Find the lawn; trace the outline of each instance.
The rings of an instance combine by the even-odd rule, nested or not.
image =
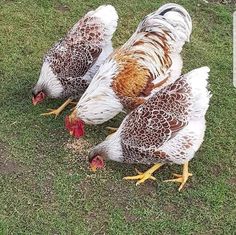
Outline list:
[[[236,230],[236,119],[236,90],[233,86],[232,77],[232,14],[236,6],[228,1],[194,1],[188,0],[174,1],[186,7],[193,19],[193,31],[190,43],[183,50],[184,64],[184,72],[205,65],[211,67],[210,80],[210,89],[213,95],[207,117],[207,129],[204,143],[190,164],[190,171],[194,174],[182,192],[178,192],[178,185],[171,183],[164,183],[163,180],[171,177],[171,173],[180,171],[182,167],[175,165],[165,166],[155,174],[157,181],[149,181],[137,188],[134,182],[123,181],[122,177],[134,174],[134,166],[108,162],[105,169],[94,174],[89,171],[86,156],[89,148],[104,139],[107,134],[105,129],[107,125],[118,126],[122,117],[120,116],[103,125],[87,128],[87,135],[84,139],[77,141],[70,137],[64,128],[64,118],[69,109],[57,118],[39,116],[49,108],[57,107],[62,101],[50,100],[33,108],[31,102],[31,88],[38,78],[43,55],[52,44],[65,34],[76,21],[89,10],[108,2],[100,0],[79,1],[75,0],[5,0],[0,0],[0,174],[0,234],[148,234],[233,234]],[[115,47],[122,45],[134,31],[142,17],[151,12],[167,1],[145,0],[110,0],[120,14],[119,26],[114,38]],[[142,171],[146,166],[135,166]]]

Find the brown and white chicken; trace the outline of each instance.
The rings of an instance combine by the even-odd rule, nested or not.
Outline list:
[[[44,58],[39,79],[32,91],[33,96],[32,101],[34,105],[43,101],[45,97],[58,98],[69,98],[61,107],[44,115],[48,115],[53,114],[57,116],[63,109],[67,105],[74,99],[78,99],[86,89],[100,66],[104,61],[113,51],[111,39],[117,27],[118,16],[116,11],[112,5],[104,5],[93,11],[88,12],[85,16],[76,23],[66,36],[54,45],[47,53]]]
[[[207,88],[209,67],[202,67],[182,76],[173,83],[157,92],[144,103],[127,115],[118,129],[114,134],[108,136],[106,140],[95,147],[91,152],[89,156],[89,161],[92,169],[100,168],[104,167],[104,160],[112,160],[131,164],[136,163],[151,165],[155,165],[144,173],[138,172],[138,176],[124,177],[128,179],[138,180],[137,184],[143,183],[147,179],[155,179],[151,174],[161,166],[166,163],[184,164],[183,174],[174,174],[177,178],[168,181],[173,181],[181,183],[180,191],[191,174],[188,171],[188,163],[192,158],[203,142],[205,129],[205,115],[209,105],[210,93]]]
[[[182,6],[175,4],[165,4],[156,11],[146,16],[139,25],[136,31],[126,43],[120,48],[113,52],[99,69],[89,86],[79,101],[74,112],[68,117],[66,117],[66,126],[72,135],[79,137],[84,133],[83,128],[83,124],[100,124],[105,122],[112,118],[122,111],[132,110],[141,104],[153,94],[162,88],[173,82],[180,76],[182,67],[182,59],[180,53],[185,42],[189,40],[192,29],[192,22],[188,13]]]

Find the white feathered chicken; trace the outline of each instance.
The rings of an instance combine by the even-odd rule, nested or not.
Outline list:
[[[182,67],[182,61],[180,53],[185,42],[189,40],[192,28],[192,22],[188,13],[182,6],[175,4],[166,4],[154,12],[146,16],[139,25],[136,31],[128,41],[120,48],[115,51],[104,63],[99,69],[89,86],[78,103],[75,110],[71,116],[66,118],[66,126],[72,135],[78,137],[83,134],[83,124],[100,124],[105,122],[124,110],[132,110],[149,98],[154,93],[173,82],[180,76]]]
[[[78,99],[86,89],[99,67],[108,56],[113,51],[111,39],[113,34],[116,30],[118,17],[117,13],[113,6],[109,5],[104,5],[93,11],[88,12],[85,16],[76,23],[66,36],[54,45],[45,56],[44,59],[39,79],[32,91],[33,95],[32,101],[34,105],[43,101],[46,96],[53,98],[69,98],[61,107],[46,114],[47,115],[53,114],[57,116],[63,109],[67,105],[74,99]]]
[[[117,131],[113,134],[108,136],[106,140],[95,147],[91,152],[89,156],[90,164],[93,170],[104,167],[104,160],[112,160],[125,163],[156,164],[144,173],[138,172],[138,176],[124,177],[128,179],[138,180],[137,184],[143,183],[147,179],[155,179],[152,175],[159,167],[166,163],[184,164],[183,174],[174,174],[177,178],[168,181],[181,182],[180,191],[191,174],[188,171],[188,162],[192,159],[202,143],[204,138],[205,127],[205,115],[209,105],[210,93],[207,88],[207,83],[209,67],[202,67],[182,76],[173,83],[156,93],[143,104],[129,114],[125,118]]]

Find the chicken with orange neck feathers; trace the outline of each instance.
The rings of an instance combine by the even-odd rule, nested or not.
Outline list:
[[[208,78],[210,69],[207,67],[203,67],[194,70],[182,76],[173,83],[152,95],[148,100],[127,115],[116,132],[109,136],[102,142],[93,148],[89,154],[89,161],[91,169],[94,171],[98,168],[103,168],[105,165],[104,160],[110,160],[128,164],[137,164],[154,165],[144,173],[137,171],[139,175],[124,177],[128,180],[137,180],[136,185],[143,183],[148,179],[156,180],[152,174],[164,164],[175,163],[183,166],[183,174],[173,174],[177,177],[168,181],[180,183],[179,192],[186,183],[188,179],[192,174],[188,172],[188,164],[202,144],[206,127],[206,123],[205,116],[208,108],[211,95],[208,89]]]
[[[180,53],[185,42],[189,40],[192,28],[192,22],[188,13],[182,6],[175,4],[165,4],[156,11],[148,15],[143,19],[130,39],[122,46],[111,54],[101,66],[95,75],[87,89],[77,104],[76,108],[72,114],[70,119],[66,118],[66,125],[69,132],[76,137],[81,137],[72,133],[78,133],[75,129],[71,130],[68,120],[78,124],[78,128],[81,128],[81,123],[94,125],[101,124],[109,120],[121,112],[133,110],[148,99],[153,94],[172,83],[180,76],[182,68],[182,59]]]

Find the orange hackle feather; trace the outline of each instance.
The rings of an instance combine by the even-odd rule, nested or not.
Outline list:
[[[144,68],[138,61],[138,60],[129,53],[122,51],[117,51],[114,58],[119,65],[119,72],[112,84],[112,87],[115,93],[120,97],[122,102],[131,109],[143,103],[145,99],[141,97],[149,96],[151,92],[154,87],[154,85],[152,82],[153,79],[148,69]]]

